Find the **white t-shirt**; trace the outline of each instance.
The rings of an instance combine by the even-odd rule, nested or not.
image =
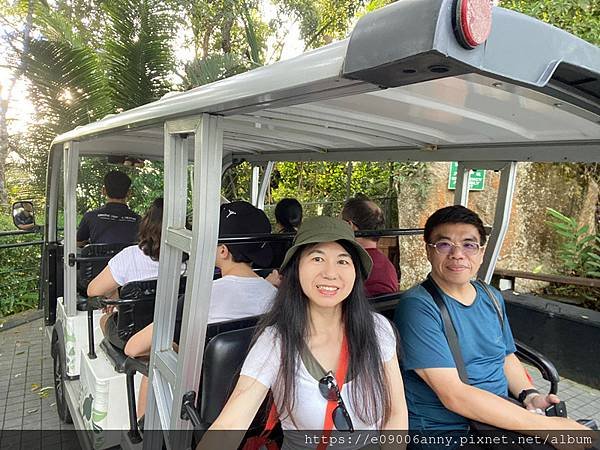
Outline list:
[[[283,431],[300,430],[322,430],[327,403],[326,399],[322,396],[319,390],[318,381],[308,371],[300,357],[299,366],[296,375],[296,384],[294,408],[293,414],[296,425],[285,415],[280,418]],[[273,327],[269,327],[261,335],[246,357],[241,374],[254,378],[265,386],[270,388],[276,380],[280,367],[280,337]],[[390,361],[396,353],[396,345],[395,334],[389,321],[379,314],[374,314],[375,318],[376,333],[383,362]],[[353,424],[355,430],[372,430],[379,429],[382,424],[365,424],[356,415],[353,408],[354,403],[351,397],[352,379],[343,385],[341,394]],[[285,435],[284,448],[316,448],[317,444],[311,446],[302,433],[289,433]],[[355,449],[366,445],[347,438],[354,435],[346,432],[340,432],[339,436],[346,436],[345,442],[336,444],[336,449]],[[280,412],[282,401],[275,388],[274,393],[274,400]],[[332,431],[332,436],[338,435],[334,427]]]
[[[134,245],[125,248],[108,261],[108,266],[115,281],[119,286],[123,286],[128,283],[134,281],[141,281],[158,277],[158,272],[159,262],[152,260],[149,256],[145,255],[138,245]]]
[[[271,283],[260,277],[242,277],[231,275],[227,275],[213,282],[209,312],[208,323],[214,323],[262,314],[270,308],[272,301],[278,291]]]

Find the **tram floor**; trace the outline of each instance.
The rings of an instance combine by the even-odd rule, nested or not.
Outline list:
[[[33,450],[37,445],[24,444],[42,433],[58,441],[50,447],[58,449],[74,448],[66,443],[75,436],[73,425],[68,425],[61,422],[56,411],[53,377],[53,370],[49,339],[44,332],[43,319],[38,319],[31,322],[0,332],[0,449],[4,450],[9,448]],[[559,396],[566,401],[569,415],[575,419],[586,418],[600,419],[600,391],[564,378],[560,382]],[[534,368],[530,372],[534,377],[536,386],[547,390],[548,384]],[[52,432],[56,432],[56,437],[52,437]],[[61,440],[66,441],[61,446]],[[9,444],[15,442],[16,446]]]

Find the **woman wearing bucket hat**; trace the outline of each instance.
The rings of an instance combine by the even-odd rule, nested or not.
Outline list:
[[[373,312],[364,295],[363,283],[371,270],[372,262],[368,254],[356,241],[350,225],[336,218],[318,217],[304,221],[300,228],[292,246],[287,252],[281,267],[283,279],[272,308],[259,323],[253,343],[244,363],[238,383],[224,408],[210,429],[247,429],[270,389],[274,397],[267,428],[272,425],[274,415],[279,416],[284,434],[284,448],[322,448],[321,440],[306,439],[306,433],[288,433],[294,430],[322,430],[317,436],[346,436],[344,444],[335,448],[352,449],[365,446],[352,438],[354,430],[407,429],[407,412],[402,380],[396,354],[396,338],[391,324],[383,317]],[[210,448],[212,439],[209,433],[197,448]],[[229,442],[235,448],[240,442]]]

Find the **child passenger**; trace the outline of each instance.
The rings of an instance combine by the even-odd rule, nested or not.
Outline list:
[[[407,411],[400,371],[396,353],[396,338],[391,324],[381,315],[374,313],[365,297],[363,284],[371,269],[372,262],[368,254],[356,241],[349,225],[338,218],[318,217],[306,221],[301,225],[292,246],[287,253],[281,267],[283,279],[272,307],[260,322],[250,351],[243,365],[238,383],[221,413],[210,430],[247,430],[270,389],[284,432],[292,430],[328,430],[334,433],[358,430],[392,429],[396,430],[407,429]],[[228,447],[236,448],[244,433],[208,433],[197,448],[213,448],[213,439],[229,438]],[[303,448],[308,444],[298,433],[284,433],[284,447]],[[359,443],[344,448],[360,448]]]

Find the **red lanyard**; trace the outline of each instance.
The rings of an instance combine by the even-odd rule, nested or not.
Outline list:
[[[328,447],[329,437],[334,426],[333,419],[333,412],[337,405],[338,404],[336,400],[328,400],[325,415],[323,429],[322,438],[316,450],[324,450]],[[346,336],[344,333],[342,343],[341,350],[338,362],[338,368],[336,372],[336,381],[338,389],[341,395],[342,388],[347,375],[349,355]],[[278,415],[275,404],[273,403],[270,409],[265,427],[261,437],[266,438],[276,425],[278,420]]]
[[[325,450],[328,445],[330,435],[334,425],[333,420],[333,412],[338,404],[336,400],[328,400],[325,414],[322,438],[316,450]],[[349,354],[347,344],[346,335],[344,334],[342,342],[342,345],[338,363],[338,368],[336,372],[336,381],[338,389],[341,395],[342,388],[347,375]]]

